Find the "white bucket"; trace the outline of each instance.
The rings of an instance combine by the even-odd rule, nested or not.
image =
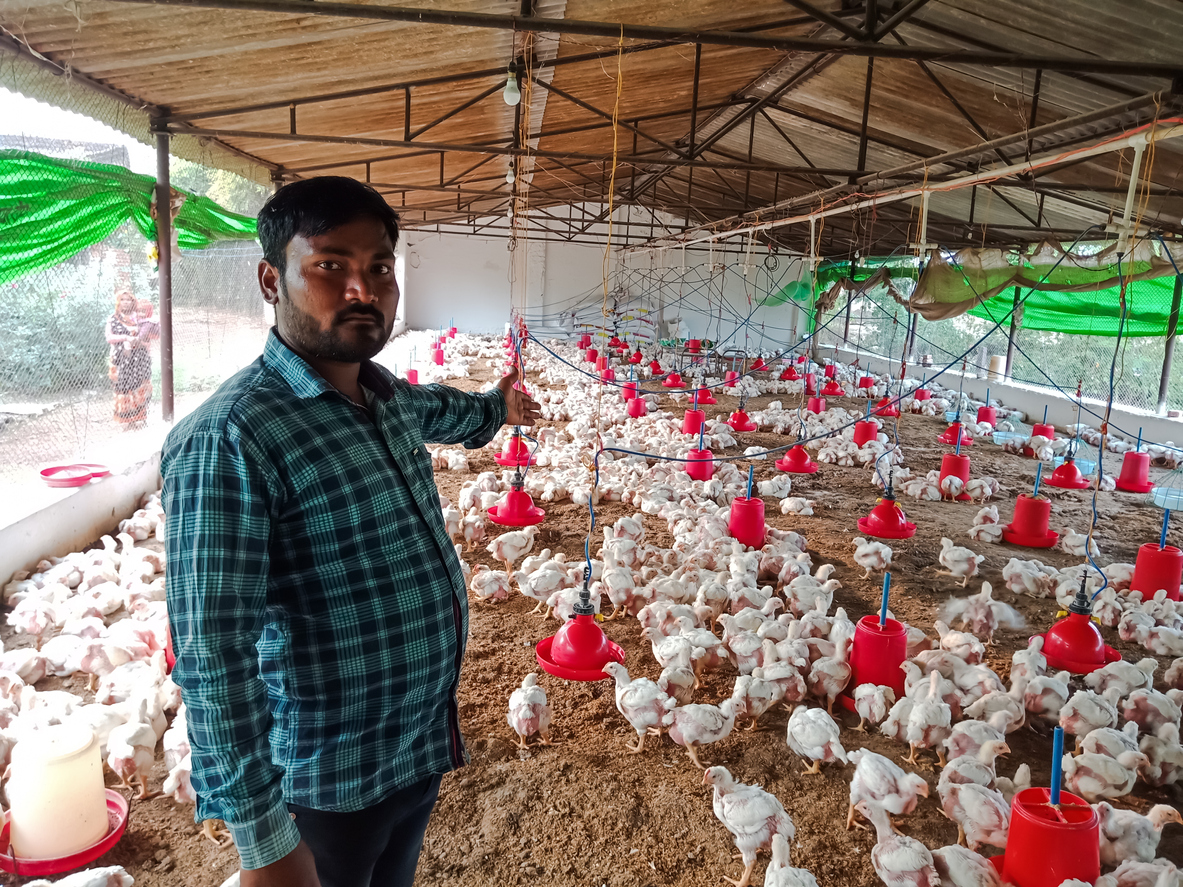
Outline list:
[[[15,745],[11,759],[11,775],[6,787],[10,804],[11,844],[14,855],[27,859],[55,859],[71,855],[92,846],[108,833],[108,814],[99,743],[91,727],[74,724],[64,724],[45,728]]]
[[[1005,370],[1006,360],[1004,355],[992,355],[989,359],[988,378],[991,380],[999,380],[1005,377]]]

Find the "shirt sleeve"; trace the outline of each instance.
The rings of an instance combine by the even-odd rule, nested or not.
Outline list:
[[[245,869],[259,868],[287,856],[301,840],[282,796],[280,769],[272,763],[269,733],[272,722],[265,685],[260,676],[256,646],[265,624],[272,515],[282,490],[268,462],[248,442],[221,431],[198,431],[174,446],[166,446],[162,466],[168,567],[167,603],[176,663],[172,677],[180,686],[187,711],[192,760],[192,783],[198,798],[196,819],[222,818],[230,830]]]
[[[454,444],[461,443],[468,448],[478,448],[489,443],[506,420],[508,413],[504,397],[499,389],[478,393],[467,393],[441,384],[423,385],[412,385],[399,381],[398,388],[411,402],[413,411],[419,415],[423,441],[430,443]]]

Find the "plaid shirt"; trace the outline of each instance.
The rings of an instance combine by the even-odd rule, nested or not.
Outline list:
[[[447,536],[425,441],[484,445],[504,422],[508,411],[500,391],[471,395],[440,385],[412,386],[369,361],[362,364],[360,382],[371,396],[369,413],[335,390],[271,332],[262,357],[233,377],[168,435],[162,454],[168,566],[167,599],[176,663],[174,672],[187,708],[198,819],[223,818],[235,839],[245,869],[268,865],[292,851],[300,839],[285,802],[331,811],[356,811],[375,804],[395,790],[464,763],[456,706],[456,689],[467,630],[467,598],[459,561]]]

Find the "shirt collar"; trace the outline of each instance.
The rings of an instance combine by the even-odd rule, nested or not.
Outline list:
[[[302,399],[313,398],[325,393],[337,391],[304,360],[280,340],[274,327],[269,332],[263,355],[264,364],[275,370],[289,385],[295,394]],[[359,374],[359,382],[383,400],[388,400],[394,393],[393,388],[371,360],[362,361]]]

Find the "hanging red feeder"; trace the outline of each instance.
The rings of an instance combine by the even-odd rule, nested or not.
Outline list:
[[[1086,591],[1087,575],[1083,579],[1074,599],[1068,608],[1068,615],[1055,623],[1044,635],[1043,653],[1050,669],[1066,670],[1076,674],[1087,674],[1122,658],[1118,652],[1105,644],[1096,623],[1092,619],[1091,600]]]
[[[853,430],[853,441],[855,445],[861,447],[868,442],[877,439],[879,424],[873,420],[867,419],[855,423]]]
[[[628,401],[627,411],[629,416],[633,418],[639,418],[648,415],[648,404],[646,398],[638,395]]]
[[[868,389],[873,387],[874,383],[874,377],[870,376],[863,376],[858,379],[858,389]]]
[[[617,348],[621,347],[621,341],[617,335],[613,335],[609,342],[609,348]]]
[[[704,386],[700,386],[696,391],[697,402],[701,405],[713,405],[717,403],[710,389]]]
[[[828,397],[836,397],[845,396],[845,392],[841,384],[832,379],[822,388],[821,394]]]
[[[129,802],[116,789],[106,788],[105,796],[108,829],[105,835],[89,847],[65,857],[48,859],[28,859],[17,856],[10,844],[11,836],[11,824],[6,817],[0,829],[0,870],[23,876],[46,876],[64,873],[88,864],[108,852],[123,836],[129,816]]]
[[[952,446],[956,446],[960,442],[961,447],[967,447],[972,446],[973,440],[964,429],[962,422],[953,422],[948,427],[937,439],[941,443]]]
[[[737,410],[731,414],[726,423],[736,431],[743,432],[750,432],[758,429],[758,425],[749,418],[745,411],[741,410]]]
[[[585,352],[585,361],[594,364],[597,362],[599,354],[597,349],[593,348],[588,348]]]
[[[1032,436],[1041,436],[1053,441],[1056,438],[1054,426],[1050,424],[1038,423],[1033,426],[1032,432]],[[1033,449],[1029,446],[1023,447],[1023,454],[1029,458],[1033,458],[1035,454]]]
[[[1147,543],[1140,546],[1135,563],[1134,575],[1129,590],[1142,592],[1144,598],[1149,598],[1159,590],[1166,590],[1168,600],[1181,601],[1180,585],[1183,578],[1183,551],[1173,546],[1165,546],[1160,548],[1158,543]]]
[[[692,479],[704,482],[711,479],[715,468],[712,451],[708,449],[690,449],[687,454],[685,466],[685,470]]]
[[[588,334],[583,334],[579,340],[577,346],[580,349],[585,349],[591,346],[591,336]]]
[[[684,384],[682,378],[678,372],[670,372],[662,383],[662,386],[668,389],[683,388]]]
[[[698,409],[689,409],[685,411],[684,420],[682,426],[682,433],[687,434],[698,434],[705,420],[705,411]]]
[[[418,384],[418,371],[415,369],[408,369],[406,372],[406,381],[412,385]]]
[[[813,396],[817,395],[816,373],[806,373],[804,377],[804,394],[807,396]]]
[[[437,366],[442,366],[444,362],[444,353],[442,349],[437,347],[433,352],[433,361]]]
[[[900,666],[907,657],[907,633],[903,624],[889,617],[881,627],[877,615],[868,615],[860,618],[848,655],[848,660],[851,670],[851,678],[847,685],[849,691],[865,682],[890,687],[898,698],[903,698],[905,690],[905,675]],[[838,699],[847,710],[854,711],[854,699],[844,692]]]
[[[885,417],[898,417],[900,414],[898,400],[888,395],[879,400],[872,410],[873,414]]]
[[[514,433],[506,442],[503,452],[494,455],[495,462],[500,465],[506,467],[522,467],[536,464],[537,460],[530,455],[529,448],[522,436]]]
[[[916,532],[916,525],[906,520],[906,515],[889,491],[877,503],[868,515],[857,520],[860,532],[876,538],[895,539],[911,538]]]
[[[747,547],[758,549],[765,545],[766,530],[763,499],[756,497],[736,497],[732,502],[729,520],[729,534]]]
[[[702,343],[700,339],[686,339],[686,350],[692,354],[700,354]]]
[[[491,506],[488,510],[489,518],[495,523],[502,526],[522,527],[535,525],[541,523],[545,517],[545,511],[535,505],[530,495],[523,490],[520,484],[516,483],[508,493],[504,504]]]
[[[939,480],[943,482],[946,476],[953,476],[959,478],[963,484],[969,483],[970,475],[970,457],[956,454],[944,454],[942,458]],[[955,497],[957,501],[970,501],[972,497],[963,491]]]
[[[914,391],[913,397],[916,401],[926,401],[931,399],[932,395],[931,391],[926,388],[919,388]]]
[[[997,409],[991,406],[983,406],[978,408],[977,413],[977,421],[979,424],[984,423],[991,425],[993,428],[997,423]]]
[[[633,381],[624,382],[621,388],[622,396],[624,400],[629,401],[636,398],[638,389],[637,382]]]
[[[824,378],[831,379],[835,377],[836,368],[834,364],[830,363],[824,366],[823,371]]]
[[[1092,884],[1100,878],[1099,839],[1100,820],[1096,811],[1085,799],[1061,790],[1058,805],[1051,805],[1050,790],[1044,787],[1032,787],[1019,792],[1012,800],[1010,821],[1005,852],[990,859],[1003,882],[1018,887],[1046,887],[1072,881]]]
[[[797,359],[796,360],[797,363],[801,364],[805,363],[806,359],[806,355],[798,355]]]
[[[779,377],[781,381],[794,381],[799,379],[800,377],[795,368],[790,365],[783,370]]]
[[[604,678],[603,669],[609,662],[625,662],[625,651],[609,639],[595,620],[595,612],[585,583],[573,617],[561,626],[554,636],[542,639],[536,646],[536,658],[540,666],[549,673],[561,678],[578,681],[596,681]]]
[[[649,366],[650,370],[653,375],[658,375],[662,374],[663,370],[661,365],[659,361],[655,358],[650,362]]]
[[[596,370],[603,371],[609,367],[609,358],[605,355],[598,355],[596,361]]]
[[[629,362],[634,365],[640,364],[643,360],[643,355],[639,349],[634,351],[629,358]]]
[[[1090,481],[1082,476],[1073,458],[1067,457],[1061,465],[1056,468],[1046,483],[1051,486],[1067,489],[1084,489],[1090,486]]]
[[[614,369],[610,367],[607,367],[601,370],[600,377],[601,382],[609,383],[614,382],[616,378]]]
[[[1048,529],[1051,505],[1050,500],[1043,497],[1034,498],[1023,492],[1016,499],[1014,515],[1011,523],[1003,527],[1003,538],[1006,542],[1024,547],[1039,548],[1050,548],[1058,542],[1059,534]]]
[[[735,371],[725,371],[724,383],[726,387],[732,388],[736,387],[739,374]]]
[[[1117,489],[1129,492],[1147,493],[1154,487],[1154,483],[1149,480],[1149,473],[1150,457],[1148,453],[1136,452],[1127,452],[1123,458],[1122,469],[1119,478],[1115,481]]]
[[[761,356],[757,358],[750,368],[750,371],[755,372],[767,371],[769,368]]]
[[[775,466],[780,470],[789,473],[809,474],[816,473],[819,468],[817,463],[812,462],[804,446],[799,443],[788,450],[784,457],[776,461]]]
[[[808,398],[806,410],[816,414],[824,413],[826,409],[826,401],[824,397],[816,396],[812,396]]]

